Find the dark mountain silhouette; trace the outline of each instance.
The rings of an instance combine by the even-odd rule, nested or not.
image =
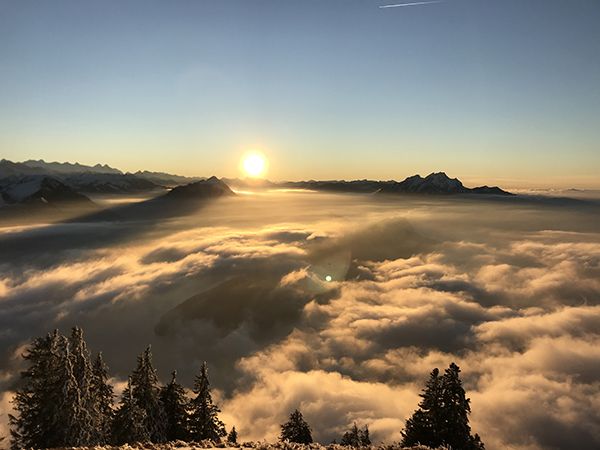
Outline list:
[[[483,186],[477,187],[470,189],[471,194],[472,193],[478,194],[497,195],[517,195],[512,193],[505,191],[500,188],[496,186],[488,187],[490,186],[485,185]]]
[[[144,170],[146,171],[138,171],[132,174],[136,177],[147,180],[155,184],[169,187],[173,187],[198,181],[204,180],[206,178],[198,177],[189,177],[161,172],[154,172]]]
[[[162,189],[166,186],[174,186],[196,180],[174,175],[164,174],[164,179],[145,175],[126,173],[106,165],[98,164],[91,166],[75,163],[46,162],[42,160],[31,160],[16,163],[3,159],[0,163],[0,180],[9,177],[20,177],[28,175],[47,175],[59,180],[76,191],[84,193],[94,193],[111,194],[141,192]]]
[[[175,188],[165,194],[140,202],[120,205],[90,214],[74,218],[69,222],[127,221],[152,221],[163,218],[188,215],[194,213],[211,201],[225,197],[232,197],[236,195],[224,182],[213,176],[211,178]]]
[[[420,193],[433,194],[455,194],[466,193],[470,191],[469,189],[464,187],[461,181],[456,178],[450,178],[443,172],[429,174],[425,179],[419,175],[415,175],[407,178],[401,182],[387,185],[382,188],[380,192]]]
[[[168,199],[191,200],[195,200],[220,197],[225,196],[234,196],[235,194],[226,183],[214,176],[213,176],[208,179],[199,181],[185,185],[179,186],[171,190],[165,197]]]
[[[19,163],[31,168],[35,168],[40,169],[46,172],[58,174],[89,173],[98,173],[123,174],[123,172],[118,169],[113,168],[105,164],[97,164],[93,166],[85,165],[77,163],[63,162],[65,163],[55,162],[47,162],[41,159],[39,160],[30,160]]]
[[[61,180],[68,185],[79,192],[92,193],[101,193],[105,194],[114,193],[121,193],[144,192],[160,189],[164,189],[164,187],[144,178],[141,178],[129,173],[124,174],[120,173],[89,173],[75,173],[62,176]]]
[[[388,184],[382,187],[379,192],[384,193],[400,193],[423,194],[439,194],[443,195],[452,194],[476,194],[499,195],[515,195],[496,187],[490,187],[486,186],[471,188],[465,187],[459,179],[449,177],[443,172],[429,174],[425,179],[419,175],[415,175],[407,178],[401,182]]]
[[[322,191],[356,193],[423,194],[445,195],[450,194],[481,194],[491,196],[507,196],[512,194],[497,187],[482,186],[473,188],[465,187],[459,179],[449,177],[443,172],[432,173],[424,178],[419,175],[411,176],[400,182],[393,180],[384,181],[374,180],[318,180],[273,182],[265,179],[239,178],[223,178],[219,180],[215,177],[207,179],[196,177],[187,177],[160,172],[140,171],[133,173],[126,173],[106,165],[97,164],[93,166],[71,163],[46,162],[42,160],[31,160],[20,163],[16,163],[2,159],[0,163],[0,179],[5,177],[19,175],[45,174],[53,176],[79,192],[94,193],[109,193],[136,192],[167,187],[174,187],[169,195],[180,198],[196,198],[204,196],[211,197],[234,194],[223,187],[228,185],[244,188],[299,189]]]
[[[365,179],[348,181],[344,180],[325,180],[293,181],[273,182],[266,180],[232,179],[228,180],[232,185],[243,188],[269,188],[300,189],[322,191],[353,193],[378,193],[401,194],[432,194],[437,195],[460,194],[479,194],[508,196],[512,194],[497,187],[484,186],[472,188],[466,188],[458,178],[450,178],[443,172],[429,174],[425,179],[419,175],[410,176],[401,182],[393,180],[382,181]]]
[[[282,183],[277,187],[302,189],[322,191],[358,193],[372,193],[376,192],[384,186],[395,182],[393,181],[356,180],[349,181],[341,180],[329,180],[323,181],[309,180],[311,181],[289,182]]]
[[[0,179],[13,176],[33,175],[38,174],[42,174],[46,173],[44,170],[37,167],[30,167],[22,163],[17,163],[4,159],[0,160]]]

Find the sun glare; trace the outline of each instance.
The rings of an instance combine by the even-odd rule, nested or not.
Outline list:
[[[265,174],[267,167],[267,161],[264,155],[257,152],[253,152],[246,155],[243,159],[242,164],[243,170],[247,176],[255,178],[259,177]]]

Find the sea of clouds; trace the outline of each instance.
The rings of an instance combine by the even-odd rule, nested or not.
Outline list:
[[[228,428],[235,425],[242,440],[275,440],[288,413],[299,406],[322,443],[338,438],[354,422],[369,425],[374,441],[398,442],[403,423],[416,407],[424,381],[433,367],[446,368],[452,360],[459,364],[472,405],[471,425],[490,449],[596,449],[600,444],[600,208],[594,201],[500,200],[361,196],[339,194],[271,192],[215,201],[187,216],[161,220],[72,222],[42,226],[34,224],[0,229],[0,435],[7,435],[6,419],[22,362],[20,355],[31,338],[57,328],[66,333],[71,326],[82,325],[92,351],[103,350],[118,388],[133,368],[136,355],[151,343],[156,367],[164,381],[173,368],[188,388],[204,359],[209,363],[211,379]]]

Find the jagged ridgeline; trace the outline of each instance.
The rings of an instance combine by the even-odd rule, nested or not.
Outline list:
[[[9,416],[11,431],[11,445],[13,449],[32,448],[86,447],[105,445],[120,445],[140,443],[194,442],[204,447],[254,447],[252,443],[238,444],[238,432],[233,426],[228,434],[225,425],[219,418],[220,410],[212,398],[207,365],[203,363],[194,383],[192,396],[188,396],[184,387],[178,383],[175,370],[167,384],[161,384],[153,364],[150,346],[138,356],[136,367],[130,376],[116,406],[107,366],[100,352],[93,358],[85,342],[82,328],[74,327],[68,337],[56,331],[32,341],[23,356],[28,366],[21,374],[20,384],[13,400],[15,414]],[[459,450],[483,450],[484,446],[477,434],[473,436],[469,424],[470,404],[459,377],[460,369],[453,362],[442,376],[434,369],[421,395],[422,401],[401,432],[402,442],[385,448],[449,448]],[[312,429],[297,408],[281,426],[280,443],[313,444]],[[371,447],[368,424],[360,428],[355,424],[341,436],[339,445],[334,440],[333,447]]]

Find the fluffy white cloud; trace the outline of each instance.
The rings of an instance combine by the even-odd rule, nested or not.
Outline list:
[[[134,365],[135,355],[152,342],[155,361],[163,378],[175,367],[184,383],[189,385],[202,360],[208,360],[225,421],[239,430],[241,439],[275,439],[289,411],[299,406],[323,442],[336,438],[354,421],[369,425],[374,440],[397,441],[404,421],[417,406],[419,390],[431,369],[455,361],[462,367],[465,385],[472,400],[472,425],[490,449],[540,450],[544,449],[597,448],[600,442],[600,231],[587,212],[566,214],[542,205],[513,205],[445,200],[369,199],[368,203],[350,196],[285,197],[239,200],[249,210],[209,209],[192,218],[148,226],[140,231],[124,225],[59,225],[47,228],[22,228],[1,233],[0,242],[7,251],[0,256],[0,368],[6,376],[0,378],[0,412],[4,417],[19,365],[18,350],[31,338],[55,327],[84,326],[91,348],[104,351],[118,386]]]

